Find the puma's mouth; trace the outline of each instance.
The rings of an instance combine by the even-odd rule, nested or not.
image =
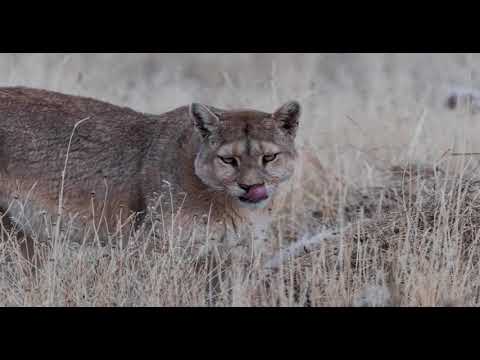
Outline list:
[[[239,200],[243,202],[255,204],[267,199],[268,195],[266,187],[263,185],[255,185],[251,187],[250,187],[246,193],[242,196],[239,197]]]
[[[261,198],[255,198],[253,199],[242,196],[237,198],[242,202],[254,204],[261,202],[267,199],[268,197],[269,196],[265,196]]]

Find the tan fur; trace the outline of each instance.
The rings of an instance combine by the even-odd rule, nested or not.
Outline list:
[[[247,222],[264,231],[283,191],[278,189],[292,176],[297,155],[294,142],[300,108],[295,102],[288,103],[272,114],[251,110],[223,110],[198,104],[182,107],[160,115],[147,114],[88,98],[66,95],[50,91],[16,87],[18,88],[0,88],[0,210],[24,231],[35,232],[45,228],[43,221],[56,221],[61,181],[68,143],[75,124],[82,119],[88,118],[75,129],[72,139],[64,185],[64,211],[78,230],[94,221],[102,233],[113,233],[118,227],[118,221],[125,222],[135,213],[140,220],[146,217],[154,204],[167,214],[164,218],[168,227],[174,214],[182,207],[174,221],[185,228],[195,220],[209,216],[212,231],[220,240],[230,228],[234,234]],[[270,196],[262,206],[247,206],[237,199],[243,192],[238,183],[250,185],[265,182]],[[241,164],[235,169],[222,162],[218,156],[234,156]],[[277,159],[267,164],[262,163],[262,155],[280,152]],[[79,231],[75,237],[86,236]]]

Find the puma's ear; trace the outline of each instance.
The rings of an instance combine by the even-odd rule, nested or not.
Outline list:
[[[192,119],[195,127],[202,137],[207,137],[218,127],[220,120],[217,114],[209,107],[205,105],[197,103],[191,103],[189,110],[190,116]]]
[[[301,108],[300,104],[296,101],[289,101],[282,106],[274,112],[273,117],[274,120],[278,121],[280,128],[288,134],[294,136],[295,136],[298,127],[300,114],[301,114]]]

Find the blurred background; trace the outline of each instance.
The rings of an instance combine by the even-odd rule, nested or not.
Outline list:
[[[323,162],[357,174],[360,166],[364,172],[372,162],[389,163],[407,159],[423,161],[436,161],[449,149],[456,151],[480,151],[480,132],[477,115],[467,107],[450,110],[445,106],[448,95],[453,89],[475,89],[480,80],[480,54],[193,54],[0,54],[0,86],[25,86],[42,88],[95,98],[144,112],[161,113],[195,101],[226,108],[248,107],[271,112],[287,100],[296,99],[304,106],[299,142],[307,142],[317,149]]]

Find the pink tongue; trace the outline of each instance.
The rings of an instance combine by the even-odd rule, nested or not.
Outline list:
[[[260,201],[265,199],[268,197],[266,187],[263,185],[253,185],[246,194],[245,197],[251,201]]]

